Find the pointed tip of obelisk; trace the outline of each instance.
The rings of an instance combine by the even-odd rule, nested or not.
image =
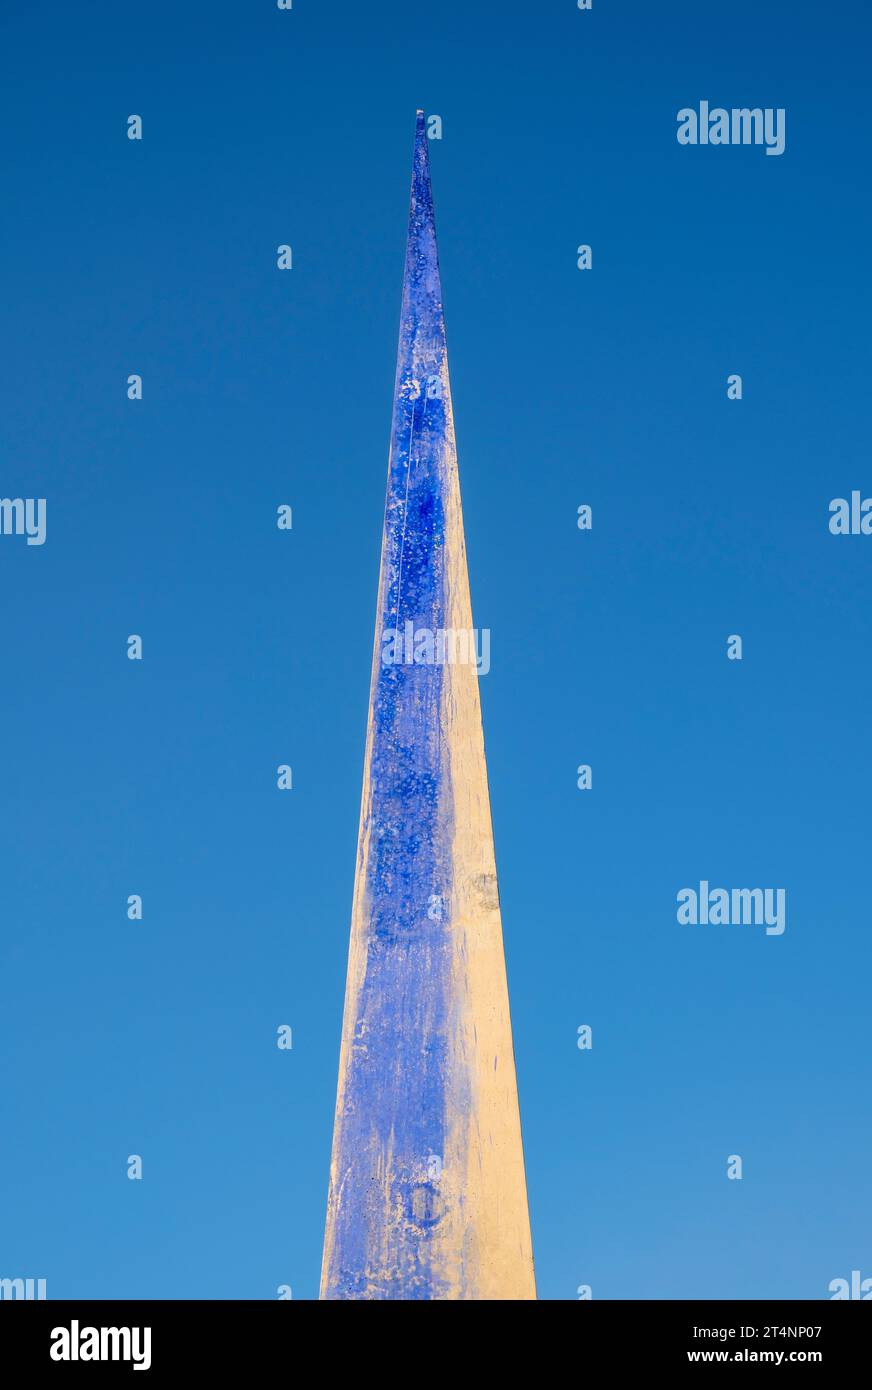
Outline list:
[[[411,205],[412,225],[416,236],[420,235],[424,227],[428,227],[431,235],[435,235],[433,227],[433,213],[430,177],[429,142],[427,135],[426,120],[424,109],[419,107],[416,112],[416,129],[413,158]]]

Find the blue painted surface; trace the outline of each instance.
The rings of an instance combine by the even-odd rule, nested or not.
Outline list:
[[[446,597],[443,563],[446,408],[439,380],[446,350],[424,114],[418,113],[398,354],[371,710],[370,796],[364,793],[364,824],[372,836],[365,890],[370,932],[335,1158],[344,1182],[342,1200],[336,1207],[334,1253],[325,1284],[325,1297],[435,1299],[447,1293],[431,1263],[430,1239],[440,1220],[439,1193],[427,1176],[427,1157],[442,1155],[445,1129],[446,1026],[451,958],[448,916],[440,907],[451,898],[450,825],[439,812],[449,799],[440,730],[443,666],[379,663],[382,633],[407,622],[434,630],[445,627]],[[381,1286],[372,1287],[372,1254],[387,1242]],[[384,1193],[383,1155],[392,1153],[387,1202]]]

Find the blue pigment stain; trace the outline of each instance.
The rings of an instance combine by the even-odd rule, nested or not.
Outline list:
[[[431,1243],[443,1215],[438,1185],[428,1180],[428,1158],[445,1153],[447,1028],[450,993],[451,826],[442,716],[443,668],[439,663],[382,665],[379,657],[372,686],[370,787],[362,810],[371,838],[365,894],[367,926],[366,971],[358,1000],[337,1142],[337,1186],[341,1189],[325,1297],[343,1299],[438,1299],[447,1293],[433,1266]],[[444,562],[446,409],[440,385],[446,347],[424,114],[418,113],[384,527],[381,596],[375,644],[380,655],[384,631],[447,627]]]

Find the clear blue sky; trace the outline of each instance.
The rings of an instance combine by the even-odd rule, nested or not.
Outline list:
[[[482,693],[540,1297],[654,1297],[826,1297],[830,1279],[872,1269],[869,1001],[870,595],[871,538],[829,535],[828,500],[872,488],[869,443],[868,8],[864,5],[618,0],[418,4],[314,0],[128,5],[48,2],[3,12],[3,495],[48,498],[46,545],[0,536],[3,631],[0,1276],[46,1277],[49,1296],[272,1297],[283,1282],[301,1299],[317,1295],[343,997],[415,107],[442,115],[445,137],[431,149],[474,611],[493,636]],[[787,152],[678,146],[675,112],[700,101],[787,108]],[[787,888],[787,930],[678,926],[675,894],[699,883]],[[275,529],[278,504],[294,506],[293,532]],[[743,374],[744,400],[726,400],[728,373]],[[593,245],[593,272],[576,270],[578,243]],[[293,765],[294,791],[276,790],[275,768]],[[593,791],[575,789],[578,763],[593,765]],[[276,270],[276,246],[293,245],[294,270]],[[126,400],[128,374],[143,374],[144,400]],[[594,506],[593,532],[577,531],[578,504]],[[744,1180],[726,1181],[727,1155],[743,1156]],[[144,661],[126,659],[128,634],[143,635]],[[144,896],[144,921],[126,920],[130,893]],[[730,633],[744,637],[743,662],[725,658]],[[127,1180],[129,1153],[143,1155],[144,1181]],[[143,142],[126,139],[128,114],[143,116]],[[274,1046],[281,1023],[293,1026],[293,1052]],[[575,1047],[582,1023],[593,1026],[593,1051]]]

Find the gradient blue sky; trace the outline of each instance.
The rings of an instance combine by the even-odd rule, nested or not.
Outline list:
[[[3,631],[0,1276],[46,1277],[50,1297],[272,1297],[283,1282],[301,1299],[317,1295],[339,1045],[415,107],[442,115],[445,137],[431,149],[474,611],[492,633],[492,667],[482,691],[540,1297],[569,1298],[586,1282],[596,1297],[826,1297],[830,1279],[872,1269],[869,1002],[870,538],[832,538],[828,500],[872,487],[868,434],[869,350],[868,7],[857,3],[617,3],[355,3],[114,3],[3,6],[3,494],[48,498],[48,543],[0,537]],[[675,113],[699,101],[787,108],[787,151],[679,147]],[[786,886],[788,930],[677,926],[675,892],[704,878],[726,886]],[[127,922],[127,894],[144,895],[144,922]],[[127,634],[143,634],[145,661],[126,660]],[[728,373],[743,373],[744,401],[726,401]],[[727,634],[744,636],[744,661],[726,661]],[[593,244],[594,272],[576,270],[578,243]],[[294,506],[293,533],[274,528],[279,503]],[[575,789],[578,763],[593,764],[594,791]],[[274,788],[281,762],[294,765],[294,792]],[[576,530],[580,502],[594,505],[594,532]],[[130,372],[144,375],[144,401],[126,400]],[[293,244],[295,269],[274,268],[281,242]],[[127,141],[128,114],[143,115],[144,141]],[[730,1153],[743,1155],[744,1181],[726,1181]],[[280,1023],[295,1029],[291,1054],[274,1046]],[[126,1158],[143,1155],[144,1181],[127,1181]],[[580,1023],[593,1025],[593,1052],[575,1047]]]

